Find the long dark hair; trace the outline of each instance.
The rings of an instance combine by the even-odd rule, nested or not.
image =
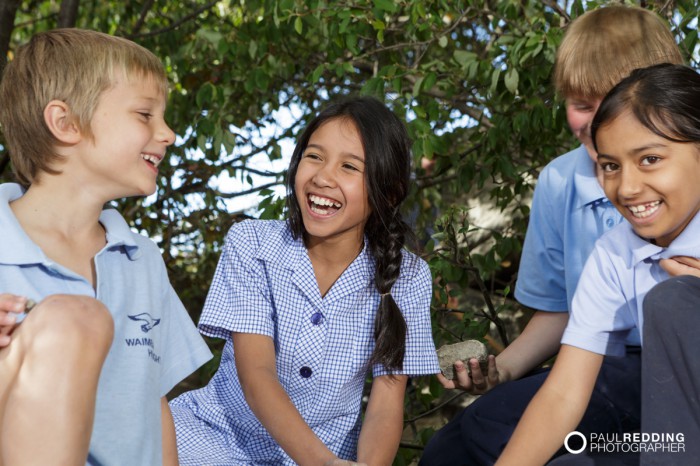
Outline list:
[[[671,64],[662,64],[636,70],[610,90],[601,103],[591,125],[592,138],[597,152],[596,135],[599,129],[612,121],[625,111],[629,111],[642,125],[654,133],[673,142],[684,143],[700,143],[700,74],[687,66]]]
[[[291,160],[287,177],[287,194],[288,222],[294,238],[302,237],[305,232],[300,208],[295,191],[295,179],[299,163],[313,133],[324,123],[333,119],[349,119],[355,124],[362,140],[365,157],[365,180],[371,212],[364,229],[368,245],[375,261],[375,285],[381,296],[374,329],[375,347],[369,364],[381,364],[390,370],[401,370],[404,357],[407,328],[403,315],[391,294],[392,287],[399,277],[402,260],[402,249],[411,231],[402,218],[399,209],[408,192],[411,169],[411,143],[404,125],[384,104],[371,97],[353,97],[331,104],[311,120],[298,141]]]

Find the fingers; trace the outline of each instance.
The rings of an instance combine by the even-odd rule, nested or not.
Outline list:
[[[441,383],[444,388],[449,389],[453,389],[458,388],[452,380],[446,378],[442,373],[438,373],[437,376],[438,381]]]
[[[488,355],[488,371],[487,376],[489,388],[491,388],[496,385],[500,383],[500,377],[496,362],[496,357],[493,355]]]
[[[500,384],[500,376],[494,355],[489,355],[487,370],[485,374],[482,371],[478,360],[473,358],[468,361],[468,366],[462,361],[458,360],[453,364],[454,372],[454,380],[447,379],[442,373],[437,374],[437,378],[444,388],[449,389],[461,389],[473,395],[479,395],[485,393],[496,385]]]
[[[670,276],[689,275],[700,277],[700,259],[684,256],[677,256],[670,259],[662,259],[660,262],[661,267],[668,272]]]
[[[471,370],[471,378],[473,387],[472,392],[475,394],[482,394],[488,390],[488,383],[484,375],[481,370],[481,368],[477,359],[471,359],[469,362],[469,366]]]
[[[0,294],[0,348],[6,347],[10,343],[11,339],[10,335],[14,329],[17,321],[17,316],[24,311],[27,300],[23,297],[5,293]]]

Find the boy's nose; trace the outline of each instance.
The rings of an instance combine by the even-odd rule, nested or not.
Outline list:
[[[174,132],[164,121],[162,125],[159,129],[157,135],[158,140],[161,141],[167,145],[172,145],[175,141],[176,136]]]

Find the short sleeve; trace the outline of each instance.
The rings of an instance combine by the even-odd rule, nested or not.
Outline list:
[[[207,361],[212,358],[212,354],[168,280],[164,269],[163,297],[162,301],[164,312],[168,312],[167,327],[163,356],[162,371],[160,381],[160,393],[163,397],[177,384]]]
[[[439,368],[434,341],[433,342],[430,309],[430,305],[432,297],[432,277],[427,263],[421,259],[411,254],[405,254],[402,266],[401,276],[392,289],[392,294],[404,316],[407,326],[406,348],[402,370],[397,373],[414,376],[439,373]],[[388,371],[382,365],[374,365],[373,370],[373,376],[387,375]]]
[[[598,244],[586,262],[574,296],[569,321],[562,338],[562,343],[600,354],[614,356],[622,356],[626,353],[625,342],[630,330],[636,326],[633,315],[628,304],[635,297],[625,297],[619,274],[609,256]]]
[[[566,207],[554,205],[553,201],[560,198],[564,187],[559,185],[551,175],[550,170],[544,169],[539,178],[534,193],[529,222],[523,247],[515,290],[515,298],[522,304],[537,310],[550,311],[568,311],[565,265],[563,230],[563,217],[566,213]]]
[[[274,311],[270,299],[270,292],[267,283],[264,262],[256,259],[255,255],[260,241],[256,234],[255,222],[248,221],[234,225],[227,236],[223,251],[199,321],[200,331],[207,336],[228,339],[232,332],[251,333],[274,336]]]

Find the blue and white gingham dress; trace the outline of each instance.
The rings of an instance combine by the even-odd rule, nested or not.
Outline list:
[[[254,220],[236,224],[230,231],[199,324],[202,334],[227,339],[218,371],[206,387],[182,395],[170,403],[175,421],[181,465],[294,464],[263,427],[247,405],[237,376],[231,340],[231,332],[264,334],[274,338],[279,380],[304,419],[326,446],[341,458],[355,459],[360,428],[361,396],[373,347],[373,324],[380,297],[373,283],[374,261],[366,247],[334,284],[325,297],[321,297],[310,260],[302,241],[293,239],[286,222]],[[439,371],[431,329],[429,308],[432,288],[430,273],[426,263],[408,252],[404,252],[400,278],[393,287],[392,294],[403,313],[408,327],[406,350],[402,374],[412,375],[433,374]],[[377,366],[371,368],[374,376],[386,374],[385,367]]]

